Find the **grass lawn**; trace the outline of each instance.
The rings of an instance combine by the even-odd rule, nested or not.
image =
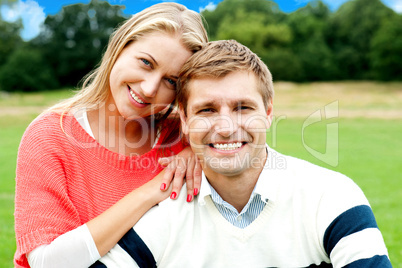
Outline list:
[[[399,227],[402,220],[402,177],[402,167],[401,163],[402,155],[400,148],[402,148],[402,141],[399,137],[402,132],[402,119],[395,121],[364,118],[366,119],[342,119],[338,120],[339,128],[339,162],[336,167],[326,164],[309,153],[303,145],[301,131],[304,120],[298,119],[283,120],[277,126],[276,140],[271,132],[267,140],[270,145],[276,142],[275,149],[279,152],[307,160],[321,166],[338,171],[350,177],[362,188],[372,207],[379,227],[384,237],[393,267],[402,267],[402,232]],[[320,151],[325,151],[325,142],[326,128],[324,124],[317,124],[309,133],[305,135],[306,144]]]
[[[301,158],[345,174],[353,179],[364,191],[372,207],[388,248],[393,267],[402,267],[402,230],[398,227],[402,221],[402,165],[402,141],[399,136],[402,131],[402,83],[383,84],[364,82],[350,82],[344,83],[336,82],[332,83],[295,84],[283,83],[276,84],[275,111],[277,118],[268,134],[267,142],[279,152]],[[63,90],[44,93],[8,95],[0,94],[0,164],[0,267],[13,267],[12,260],[15,249],[15,242],[13,222],[15,164],[19,142],[26,127],[43,108],[66,96],[71,95],[70,91]],[[308,115],[334,101],[339,101],[339,117],[319,121],[304,128]],[[332,152],[331,159],[337,160],[335,165],[326,163],[309,153],[308,148],[325,155],[328,144],[338,149]],[[327,139],[327,129],[328,123],[338,128],[338,139]]]

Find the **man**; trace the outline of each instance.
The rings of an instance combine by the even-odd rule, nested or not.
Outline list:
[[[198,157],[203,168],[203,180],[199,194],[192,203],[186,202],[186,197],[182,193],[177,201],[167,200],[150,210],[118,244],[96,264],[111,267],[149,266],[174,267],[391,267],[384,242],[367,199],[355,183],[343,175],[279,153],[265,145],[266,131],[271,124],[273,89],[271,74],[259,58],[247,48],[234,41],[218,41],[209,43],[204,49],[193,55],[183,68],[180,76],[178,98],[183,131],[187,136],[193,151]]]

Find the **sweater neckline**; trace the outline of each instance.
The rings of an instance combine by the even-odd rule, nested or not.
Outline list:
[[[261,212],[258,216],[254,221],[244,228],[240,228],[233,225],[228,221],[224,217],[218,210],[214,204],[212,199],[210,195],[205,198],[206,207],[208,210],[214,223],[226,232],[233,234],[240,240],[244,242],[247,240],[261,228],[272,213],[275,207],[273,202],[268,201]]]
[[[71,143],[79,148],[87,150],[93,157],[103,161],[114,168],[123,169],[133,169],[133,171],[137,170],[139,161],[143,162],[148,159],[147,163],[143,163],[139,167],[146,165],[148,166],[143,168],[154,168],[159,165],[157,161],[157,154],[160,149],[164,134],[163,130],[156,145],[149,151],[140,155],[125,155],[110,150],[102,145],[84,130],[80,124],[73,115],[63,115],[63,128],[62,130]]]

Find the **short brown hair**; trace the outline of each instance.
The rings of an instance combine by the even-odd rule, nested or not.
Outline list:
[[[204,48],[192,55],[183,67],[182,67],[177,85],[177,103],[186,111],[189,94],[189,90],[188,85],[191,79],[210,77],[216,78],[223,77],[230,73],[237,71],[246,71],[254,73],[259,83],[258,88],[263,98],[265,108],[269,108],[269,103],[274,94],[273,87],[272,76],[266,65],[262,61],[259,57],[248,48],[234,40],[221,40],[209,42]]]

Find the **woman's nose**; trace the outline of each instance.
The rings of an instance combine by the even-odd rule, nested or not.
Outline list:
[[[151,97],[149,98],[155,97],[155,96],[157,93],[161,83],[161,80],[159,76],[155,75],[149,75],[142,81],[141,86],[142,92],[145,97]]]

